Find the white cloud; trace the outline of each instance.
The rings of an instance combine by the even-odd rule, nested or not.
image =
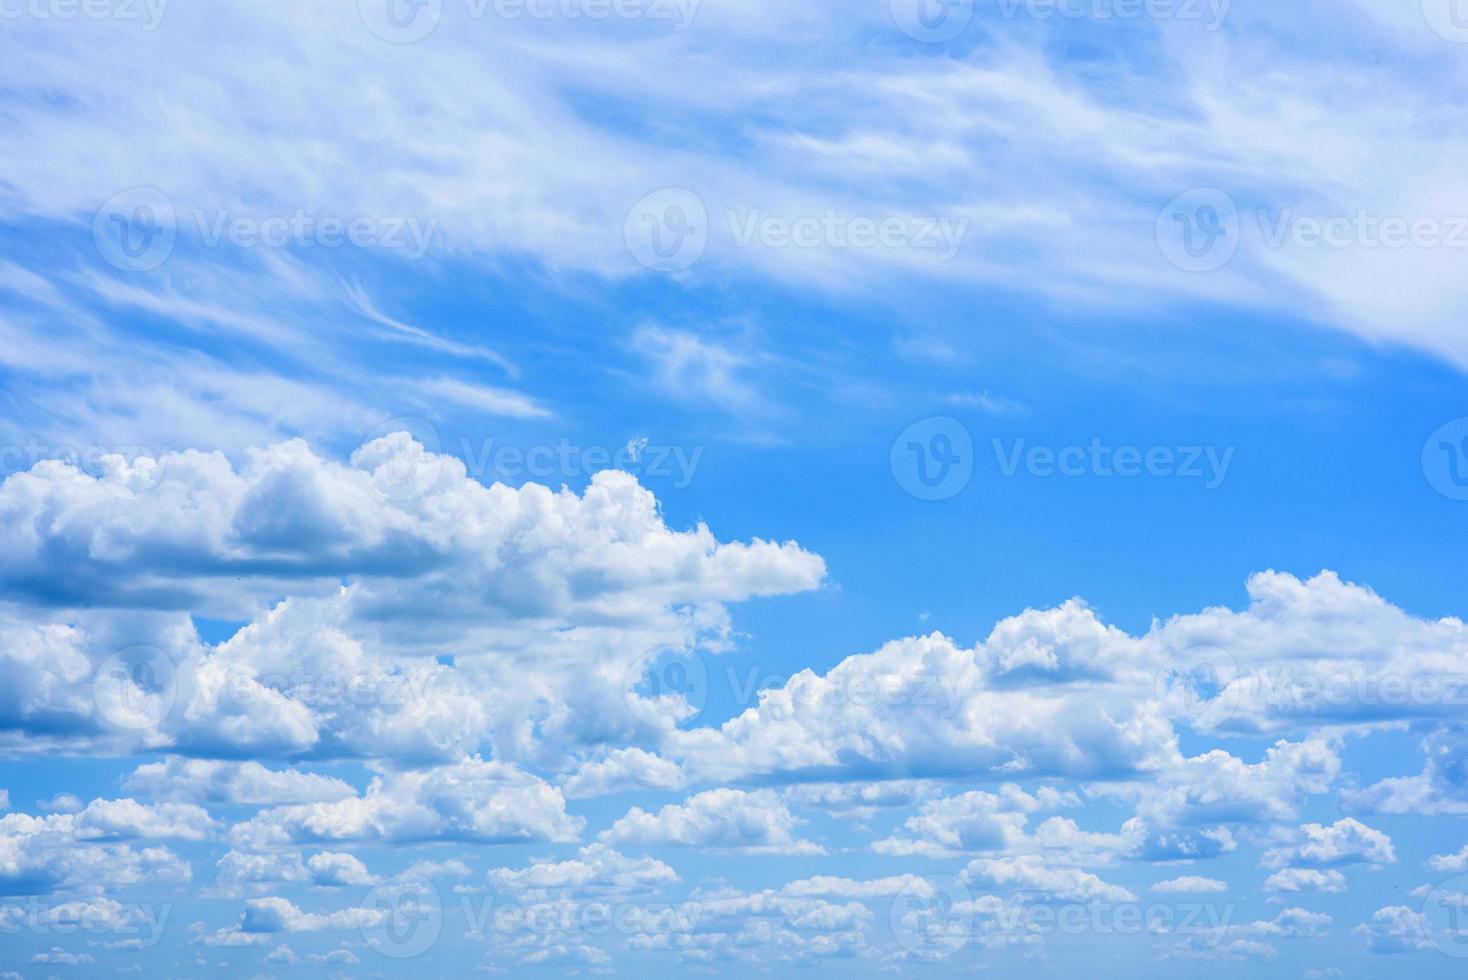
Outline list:
[[[1199,876],[1182,876],[1180,877],[1154,883],[1149,890],[1158,893],[1202,894],[1209,893],[1227,893],[1229,884],[1221,880]]]
[[[1430,925],[1421,913],[1402,906],[1392,906],[1379,909],[1369,922],[1356,927],[1355,932],[1365,940],[1368,952],[1379,955],[1391,955],[1402,954],[1426,948],[1430,945],[1429,933]]]
[[[584,821],[566,815],[562,793],[544,781],[501,763],[472,760],[427,771],[391,773],[375,778],[364,796],[335,802],[287,806],[266,810],[230,829],[232,839],[249,848],[303,843],[364,842],[406,843],[440,840],[493,844],[498,843],[575,840]]]
[[[1426,865],[1430,870],[1447,873],[1455,873],[1468,870],[1468,844],[1454,854],[1434,855],[1427,860]]]
[[[1094,875],[1076,868],[1057,867],[1049,864],[1039,856],[1026,855],[1013,858],[981,858],[970,863],[961,875],[964,882],[1042,894],[1053,900],[1080,902],[1094,901],[1113,902],[1134,902],[1137,896],[1125,888],[1107,883]]]
[[[1300,828],[1292,844],[1268,850],[1263,857],[1264,866],[1276,868],[1286,866],[1317,868],[1329,868],[1357,864],[1382,865],[1395,863],[1396,859],[1390,838],[1385,834],[1367,826],[1352,818],[1345,818],[1331,825],[1307,824]]]
[[[1297,893],[1307,892],[1326,893],[1338,893],[1346,891],[1346,880],[1343,873],[1335,869],[1297,868],[1284,868],[1268,876],[1263,886],[1265,891]]]
[[[639,748],[624,748],[611,751],[602,760],[586,762],[563,782],[563,788],[568,798],[575,799],[608,795],[638,789],[681,789],[686,781],[682,769],[675,763]]]
[[[814,843],[799,839],[796,831],[799,821],[776,794],[768,790],[750,791],[731,789],[715,789],[695,795],[683,803],[667,805],[654,815],[635,806],[601,835],[601,840],[613,844],[635,843],[650,846],[678,846],[736,850],[752,853],[787,854],[823,854],[823,849]]]
[[[331,777],[289,769],[271,770],[255,762],[230,763],[195,759],[170,758],[161,762],[141,765],[123,781],[123,789],[157,799],[180,800],[198,803],[265,806],[293,803],[332,802],[355,796],[356,792],[349,784]]]
[[[488,876],[490,883],[497,889],[514,892],[531,890],[566,889],[579,894],[617,892],[632,892],[649,890],[679,881],[677,874],[665,863],[649,857],[635,858],[628,857],[599,842],[582,848],[574,859],[563,861],[537,861],[522,869],[500,868],[492,869]]]

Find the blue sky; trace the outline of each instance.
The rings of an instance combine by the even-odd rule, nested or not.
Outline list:
[[[0,977],[166,976],[949,975],[1456,977],[1468,952],[1468,627],[1463,626],[1468,484],[1465,80],[1468,12],[1443,2],[883,1],[835,6],[716,0],[336,0],[314,4],[24,0],[0,10]]]

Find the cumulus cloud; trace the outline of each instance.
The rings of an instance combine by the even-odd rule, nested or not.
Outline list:
[[[812,854],[823,853],[823,848],[811,842],[799,839],[797,829],[800,822],[776,794],[769,790],[752,791],[717,789],[695,795],[683,803],[667,805],[654,815],[635,806],[600,836],[602,841],[613,844],[635,843],[650,846],[672,846],[726,849],[757,853]]]
[[[1035,854],[1010,858],[981,858],[970,863],[961,875],[964,882],[1039,894],[1056,901],[1073,901],[1134,902],[1137,897],[1128,889],[1105,882],[1093,874],[1076,868],[1054,867]]]
[[[1396,859],[1390,838],[1385,834],[1367,826],[1352,818],[1346,818],[1331,825],[1307,824],[1299,828],[1294,843],[1266,851],[1262,862],[1268,867],[1288,866],[1311,868],[1331,868],[1356,864],[1381,865],[1394,863]]]
[[[654,889],[678,881],[678,877],[671,867],[653,858],[630,858],[605,845],[598,843],[582,848],[576,857],[565,861],[537,861],[522,869],[496,868],[488,873],[489,882],[497,889],[514,892],[533,890],[565,889],[580,893],[632,892]]]
[[[562,792],[542,780],[501,763],[470,760],[458,765],[423,771],[391,773],[375,778],[364,796],[331,803],[293,805],[269,809],[231,828],[230,837],[242,846],[255,847],[338,842],[367,842],[402,843],[444,840],[486,844],[576,840],[583,821],[565,814]]]
[[[1190,894],[1223,893],[1228,892],[1228,884],[1222,880],[1199,876],[1183,876],[1155,883],[1149,888],[1152,892],[1169,894],[1173,893]]]
[[[0,725],[39,744],[59,738],[103,739],[214,757],[382,757],[422,762],[452,762],[502,732],[498,754],[562,753],[578,744],[650,740],[631,672],[648,651],[721,644],[728,629],[723,603],[816,588],[824,578],[824,562],[790,542],[719,542],[705,526],[678,532],[664,524],[655,500],[630,474],[603,470],[581,495],[530,484],[518,489],[478,483],[458,459],[431,453],[400,432],[366,444],[345,464],[322,458],[300,440],[251,451],[238,469],[220,454],[178,453],[159,460],[156,482],[131,463],[92,475],[58,462],[43,462],[0,483],[0,581],[21,605],[0,627]],[[200,641],[185,611],[250,622],[214,648]],[[394,481],[405,473],[425,479],[422,493],[404,496]],[[131,608],[129,616],[94,611],[106,606]],[[532,721],[545,737],[527,742]]]
[[[1338,893],[1346,891],[1346,879],[1341,871],[1333,869],[1303,868],[1284,868],[1271,874],[1263,884],[1264,891],[1298,893],[1310,892],[1325,893]]]
[[[169,758],[161,762],[141,765],[123,781],[123,789],[155,799],[179,800],[197,803],[263,806],[296,803],[334,802],[355,796],[356,792],[349,784],[332,777],[295,770],[273,770],[255,762],[229,763],[196,759]]]
[[[1385,721],[1444,719],[1452,716],[1455,685],[1468,685],[1468,627],[1456,619],[1422,620],[1392,606],[1370,591],[1326,572],[1306,581],[1271,571],[1248,580],[1249,607],[1239,612],[1221,608],[1170,618],[1137,637],[1106,625],[1080,600],[1004,620],[980,643],[968,649],[939,634],[891,642],[874,653],[850,657],[824,674],[803,670],[783,686],[761,692],[757,704],[719,727],[673,732],[664,748],[690,772],[706,779],[861,779],[982,774],[998,782],[1019,778],[1119,779],[1180,768],[1175,725],[1218,734],[1304,733],[1322,726],[1365,731]],[[1200,783],[1219,782],[1219,798],[1181,788],[1156,804],[1168,818],[1215,812],[1217,822],[1272,818],[1297,810],[1303,793],[1322,792],[1340,769],[1328,744],[1313,740],[1282,749],[1252,768],[1219,751],[1188,762]],[[1198,846],[1217,851],[1222,833],[1203,830],[1214,842],[1179,840],[1163,842],[1179,858]],[[1199,670],[1206,667],[1212,680],[1200,689]],[[1291,770],[1303,780],[1298,790],[1289,784]]]
[[[1431,926],[1421,913],[1403,906],[1391,906],[1382,908],[1375,912],[1370,921],[1356,927],[1355,933],[1363,938],[1368,952],[1379,955],[1395,955],[1407,953],[1430,946],[1429,931]]]

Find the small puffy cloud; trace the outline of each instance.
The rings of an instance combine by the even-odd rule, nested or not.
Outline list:
[[[900,835],[876,842],[873,846],[878,853],[899,856],[918,854],[937,856],[1002,849],[1014,845],[1023,839],[1029,814],[1044,809],[1079,805],[1079,798],[1044,787],[1032,795],[1009,783],[998,794],[976,791],[923,803],[919,814],[905,821]]]
[[[1380,955],[1394,955],[1407,953],[1430,946],[1428,921],[1421,913],[1403,906],[1392,906],[1379,909],[1369,922],[1356,927],[1355,933],[1363,938],[1370,953]]]
[[[264,806],[298,803],[333,802],[356,796],[356,790],[339,779],[292,769],[272,770],[256,762],[234,763],[174,757],[161,762],[140,766],[123,781],[124,790],[157,799],[176,800],[198,803]]]
[[[1273,920],[1255,922],[1243,928],[1253,934],[1285,938],[1313,938],[1325,935],[1334,921],[1331,916],[1321,913],[1315,913],[1299,908],[1291,908],[1281,911]]]
[[[1468,729],[1457,725],[1440,729],[1422,742],[1425,764],[1424,772],[1418,776],[1387,778],[1365,789],[1344,791],[1341,795],[1341,806],[1348,811],[1366,814],[1408,814],[1450,816],[1468,816]]]
[[[1346,891],[1346,878],[1340,870],[1311,868],[1282,868],[1269,876],[1263,884],[1264,890],[1270,892],[1303,893],[1339,893]]]
[[[653,789],[674,790],[681,789],[685,783],[684,773],[676,763],[639,748],[632,747],[610,751],[602,760],[586,762],[565,780],[562,787],[568,798],[577,799],[601,796],[638,789]]]
[[[601,835],[601,841],[612,844],[634,843],[649,846],[671,846],[725,849],[756,853],[810,854],[824,853],[818,845],[798,838],[796,828],[800,822],[774,792],[766,790],[752,791],[717,789],[695,795],[682,804],[669,804],[654,814],[635,807]]]
[[[597,843],[582,848],[575,858],[564,861],[537,861],[522,869],[494,868],[487,874],[491,885],[500,890],[513,891],[565,889],[580,894],[647,891],[679,880],[677,874],[665,863],[649,857],[635,858],[624,856],[605,844]]]
[[[820,876],[788,882],[781,890],[781,894],[794,897],[818,897],[859,900],[889,898],[906,894],[925,900],[935,893],[934,885],[926,878],[911,873],[875,879],[861,880],[828,876]]]
[[[1125,902],[1136,901],[1136,896],[1125,888],[1107,883],[1095,875],[1076,868],[1052,866],[1036,854],[1010,858],[978,859],[970,863],[960,877],[967,884],[1037,893],[1058,901],[1084,902],[1088,901]]]
[[[541,779],[504,764],[473,759],[456,765],[424,771],[390,773],[374,779],[365,795],[336,802],[287,806],[266,810],[231,829],[231,837],[242,846],[259,847],[306,843],[365,842],[407,843],[440,840],[485,843],[510,843],[576,840],[584,821],[566,815],[563,794]]]
[[[289,900],[278,896],[246,900],[244,912],[238,930],[243,933],[311,932],[362,928],[381,922],[385,913],[381,910],[358,907],[352,907],[328,913],[314,913],[304,912]]]
[[[1345,818],[1331,825],[1307,824],[1300,828],[1294,844],[1269,850],[1264,854],[1263,863],[1268,867],[1286,867],[1329,868],[1356,864],[1383,865],[1394,863],[1396,859],[1390,838],[1385,834],[1367,826],[1352,818]]]
[[[1430,857],[1426,862],[1426,866],[1431,870],[1446,873],[1456,873],[1468,870],[1468,845],[1465,845],[1462,849],[1453,854],[1437,855]]]
[[[1183,876],[1155,883],[1150,888],[1151,892],[1170,894],[1201,894],[1224,893],[1228,892],[1228,884],[1222,880],[1199,876]]]
[[[359,859],[352,855],[344,853],[323,852],[312,855],[306,862],[306,866],[310,873],[312,883],[321,887],[365,886],[373,884],[376,880]]]
[[[54,947],[49,950],[36,953],[31,958],[29,962],[33,964],[65,965],[70,966],[86,965],[96,963],[95,958],[89,954],[69,952],[58,947]]]

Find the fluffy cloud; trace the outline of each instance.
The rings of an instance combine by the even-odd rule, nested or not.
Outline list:
[[[923,803],[919,815],[909,818],[903,823],[902,835],[876,842],[874,849],[880,853],[897,856],[919,854],[942,856],[966,852],[1004,849],[1022,841],[1029,814],[1043,809],[1079,805],[1079,799],[1072,794],[1063,794],[1045,787],[1032,796],[1011,783],[1003,787],[999,794],[977,791]]]
[[[602,844],[593,844],[581,849],[575,858],[565,861],[538,861],[523,869],[497,868],[489,872],[489,881],[497,889],[513,892],[532,890],[565,889],[580,893],[626,892],[648,890],[676,882],[678,877],[671,867],[653,858],[629,858]]]
[[[333,802],[355,796],[356,792],[349,784],[331,777],[294,770],[271,770],[255,762],[229,763],[195,759],[170,758],[164,761],[140,766],[124,780],[123,789],[155,799],[179,800],[197,803],[264,806],[297,803]]]
[[[1343,873],[1335,869],[1297,868],[1285,868],[1271,874],[1266,880],[1263,886],[1265,891],[1297,893],[1309,892],[1324,893],[1338,893],[1346,891],[1346,880]]]
[[[1382,865],[1394,863],[1396,859],[1390,837],[1351,818],[1346,818],[1328,826],[1312,823],[1300,827],[1293,844],[1268,850],[1263,857],[1264,865],[1271,867],[1290,866],[1312,868],[1329,868],[1357,864]]]
[[[1375,912],[1371,920],[1357,927],[1355,932],[1364,938],[1368,952],[1380,955],[1396,955],[1426,948],[1430,945],[1429,924],[1421,913],[1402,906],[1383,907]]]
[[[1215,879],[1198,876],[1183,876],[1155,883],[1150,887],[1152,892],[1169,894],[1173,893],[1188,894],[1223,893],[1228,892],[1228,883]]]
[[[445,762],[463,757],[500,732],[497,753],[505,757],[611,741],[631,743],[655,736],[639,714],[673,708],[639,701],[632,672],[648,651],[721,643],[729,627],[721,604],[818,587],[824,576],[823,561],[792,543],[719,542],[705,526],[678,532],[665,526],[654,498],[626,473],[602,471],[581,495],[530,484],[518,489],[476,482],[459,460],[430,453],[401,432],[366,444],[345,465],[318,456],[299,440],[250,452],[238,470],[221,455],[191,452],[110,467],[95,476],[53,461],[10,476],[0,487],[0,578],[16,605],[0,623],[0,726],[41,743],[58,738],[103,739],[210,756],[398,757],[406,761]],[[211,649],[194,632],[189,614],[251,620],[237,635]],[[395,480],[405,475],[423,484],[407,495]],[[128,615],[94,611],[105,606],[130,608]]]
[[[1034,854],[1014,858],[978,859],[970,863],[961,876],[965,882],[1040,894],[1052,900],[1082,902],[1094,901],[1113,902],[1136,902],[1136,896],[1125,888],[1107,883],[1090,873],[1075,868],[1055,867]]]
[[[390,773],[374,779],[365,796],[334,802],[271,808],[232,828],[231,839],[249,848],[309,843],[350,842],[377,842],[399,843],[445,840],[487,844],[542,841],[572,841],[578,836],[583,821],[566,815],[561,791],[537,778],[500,763],[471,760],[458,765],[425,771]]]
[[[674,732],[665,747],[690,772],[709,779],[860,779],[981,774],[998,782],[1023,777],[1122,778],[1179,768],[1174,724],[1216,733],[1304,732],[1323,726],[1364,731],[1384,721],[1444,719],[1457,711],[1451,693],[1468,685],[1468,627],[1456,619],[1420,620],[1328,572],[1307,581],[1273,571],[1249,579],[1250,606],[1241,612],[1218,608],[1166,620],[1138,637],[1105,625],[1078,600],[1003,620],[982,643],[967,649],[938,634],[892,642],[874,653],[850,657],[822,675],[803,670],[782,687],[760,692],[758,704],[717,728]],[[1166,817],[1193,821],[1212,810],[1216,821],[1289,818],[1304,793],[1321,792],[1340,769],[1329,746],[1311,740],[1249,767],[1218,751],[1188,762],[1188,767],[1209,771],[1187,780],[1197,787],[1218,783],[1217,795],[1181,788],[1157,803]],[[1176,839],[1163,848],[1184,857],[1189,847],[1213,845]],[[1298,789],[1289,786],[1290,771],[1304,780]]]
[[[1350,810],[1371,814],[1417,814],[1460,816],[1468,815],[1468,730],[1457,725],[1440,728],[1421,743],[1426,761],[1424,772],[1418,776],[1389,778],[1364,789],[1342,793],[1342,805]]]
[[[0,890],[10,894],[41,894],[69,888],[129,885],[144,881],[188,882],[192,874],[189,865],[163,846],[136,847],[124,842],[155,838],[204,839],[214,824],[200,808],[178,803],[149,807],[131,800],[95,801],[76,814],[53,814],[40,818],[17,812],[0,817]]]
[[[603,841],[614,844],[635,843],[650,846],[681,846],[739,850],[752,853],[781,853],[812,854],[824,852],[818,845],[798,838],[796,831],[799,821],[776,794],[767,790],[749,792],[735,789],[717,789],[695,795],[682,804],[670,804],[654,814],[635,807],[600,836]]]

